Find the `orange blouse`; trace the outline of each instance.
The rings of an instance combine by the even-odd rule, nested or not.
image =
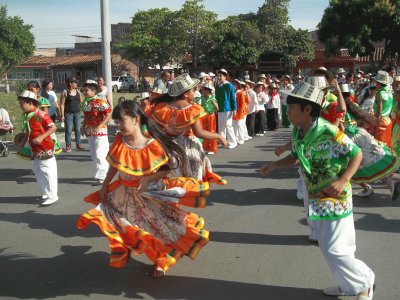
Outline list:
[[[191,104],[186,107],[181,109],[172,107],[167,103],[160,103],[154,107],[152,117],[155,121],[163,127],[166,132],[172,135],[178,135],[183,132],[187,136],[194,136],[193,132],[191,129],[191,125],[198,121],[203,117],[207,115],[203,107],[197,104]]]
[[[135,176],[142,176],[149,175],[168,162],[168,158],[161,145],[157,140],[151,139],[145,146],[138,148],[131,147],[125,143],[121,134],[117,134],[107,156],[107,161],[114,167],[120,171]]]
[[[238,91],[236,94],[237,106],[237,108],[235,116],[234,115],[233,120],[240,120],[245,118],[248,113],[248,96],[246,92],[242,91]]]

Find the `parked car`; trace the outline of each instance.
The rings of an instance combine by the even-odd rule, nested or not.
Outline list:
[[[114,76],[113,75],[111,84],[112,88],[112,91],[115,92],[128,91],[132,93],[137,89],[137,83],[134,78],[130,77],[132,76],[122,75],[124,76]]]

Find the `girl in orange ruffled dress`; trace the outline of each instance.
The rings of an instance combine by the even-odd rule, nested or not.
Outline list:
[[[204,153],[202,145],[199,138],[209,140],[214,139],[219,140],[225,147],[228,141],[219,134],[207,131],[202,128],[201,119],[207,115],[203,107],[193,102],[195,94],[195,88],[199,84],[199,79],[193,79],[187,74],[183,74],[175,78],[168,91],[168,94],[161,97],[156,100],[156,105],[153,110],[152,118],[163,127],[166,132],[175,138],[176,143],[183,146],[188,157],[190,170],[191,172],[189,176],[203,182],[211,182],[219,184],[226,184],[226,181],[212,171],[211,163]]]
[[[185,175],[187,169],[187,158],[184,150],[177,144],[150,119],[145,114],[138,103],[128,99],[117,106],[111,115],[119,126],[120,132],[116,137],[107,156],[110,167],[100,191],[87,196],[84,200],[97,206],[80,217],[77,223],[78,229],[83,229],[91,223],[97,224],[103,233],[108,237],[111,250],[110,265],[117,268],[124,267],[132,251],[135,255],[145,253],[154,264],[152,277],[160,277],[184,255],[194,259],[202,247],[208,243],[208,231],[204,229],[204,219],[195,214],[181,209],[181,205],[192,207],[205,207],[205,195],[209,192],[209,183],[199,183],[196,179],[183,177],[167,178],[172,169],[179,167]],[[112,181],[118,172],[118,179]]]

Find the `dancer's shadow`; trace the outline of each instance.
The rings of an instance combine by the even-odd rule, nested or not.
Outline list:
[[[360,215],[365,216],[355,221],[355,228],[358,230],[370,231],[375,232],[400,233],[400,219],[388,219],[379,214],[373,213],[355,213],[356,215]]]
[[[159,279],[152,279],[144,273],[151,271],[151,266],[132,260],[122,269],[113,269],[108,266],[109,255],[102,252],[86,253],[91,247],[62,246],[61,250],[65,253],[51,258],[35,258],[17,254],[16,255],[0,253],[1,274],[0,279],[0,297],[10,297],[24,299],[44,299],[68,296],[78,299],[98,295],[118,296],[133,299],[141,299],[149,297],[153,299],[187,299],[191,300],[204,299],[259,299],[280,300],[301,299],[318,300],[325,299],[319,290],[312,289],[277,286],[228,281],[222,279],[211,279],[181,276],[174,276],[172,271],[163,278]]]
[[[33,211],[28,211],[23,213],[0,213],[0,222],[6,222],[18,224],[26,224],[32,229],[44,229],[49,231],[56,235],[67,238],[76,237],[83,237],[88,238],[99,237],[104,236],[96,226],[89,226],[84,230],[78,230],[75,225],[80,215],[57,215],[41,213],[37,213]]]

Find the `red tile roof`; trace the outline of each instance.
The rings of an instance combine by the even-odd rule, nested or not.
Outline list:
[[[101,54],[89,54],[83,55],[68,55],[64,56],[54,57],[34,56],[29,58],[24,64],[19,66],[23,68],[36,67],[42,67],[49,68],[55,66],[69,66],[87,64],[98,62],[102,60]]]

